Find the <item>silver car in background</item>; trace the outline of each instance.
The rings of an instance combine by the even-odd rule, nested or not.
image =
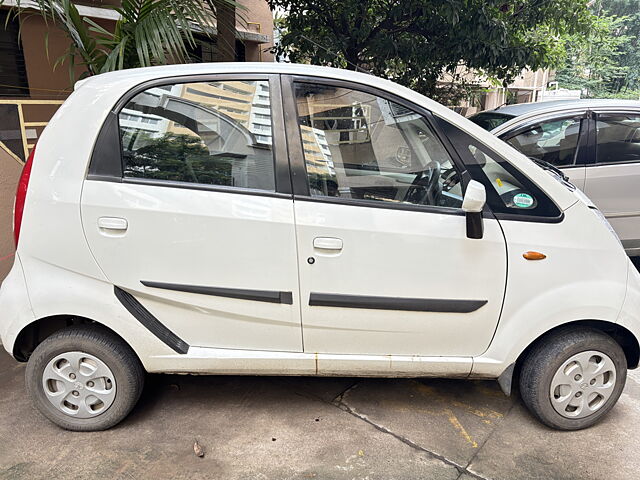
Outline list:
[[[640,256],[640,101],[595,100],[566,100],[510,105],[472,115],[470,119],[533,159],[550,164],[558,168],[600,208],[620,238],[628,255]]]

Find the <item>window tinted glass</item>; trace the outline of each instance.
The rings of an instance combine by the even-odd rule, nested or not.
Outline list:
[[[120,112],[119,121],[124,163],[124,176],[129,177],[270,190],[275,190],[271,113],[268,81],[227,81],[178,84],[151,88],[135,96]]]
[[[487,192],[487,202],[493,213],[502,213],[517,216],[557,218],[561,216],[561,211],[537,185],[531,181],[516,168],[492,150],[459,128],[440,118],[435,117],[444,132],[453,144],[465,165],[471,177],[484,185]]]
[[[360,91],[323,85],[297,83],[295,89],[304,154],[311,195],[403,204],[427,205],[459,208],[462,202],[460,178],[448,154],[423,117],[396,103]]]
[[[482,112],[469,117],[469,119],[483,128],[489,131],[501,125],[514,118],[514,116],[500,113],[496,112],[488,111],[490,112]]]
[[[596,126],[597,130],[597,163],[603,163],[634,162],[640,162],[640,115],[603,115],[598,117]]]
[[[507,142],[527,156],[543,160],[557,166],[573,165],[575,161],[579,138],[581,121],[579,118],[566,118],[539,123],[513,137],[509,138]]]

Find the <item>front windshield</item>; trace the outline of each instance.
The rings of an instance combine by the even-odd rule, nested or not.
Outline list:
[[[490,131],[505,123],[510,119],[514,118],[514,116],[494,111],[484,111],[469,117],[469,121],[470,120],[486,130]]]

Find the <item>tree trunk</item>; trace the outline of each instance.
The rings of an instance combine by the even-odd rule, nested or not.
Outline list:
[[[347,62],[346,69],[351,70],[358,70],[359,64],[359,48],[355,46],[348,46],[344,52],[345,58]]]
[[[217,24],[218,38],[217,36],[218,61],[228,62],[232,62],[236,60],[235,35],[236,12],[235,7],[229,5],[225,3],[217,6]]]

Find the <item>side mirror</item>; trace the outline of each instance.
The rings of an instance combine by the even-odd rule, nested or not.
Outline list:
[[[462,209],[466,214],[466,233],[468,238],[479,239],[483,238],[483,226],[482,211],[486,202],[486,189],[479,181],[471,180],[467,186],[463,201]]]

